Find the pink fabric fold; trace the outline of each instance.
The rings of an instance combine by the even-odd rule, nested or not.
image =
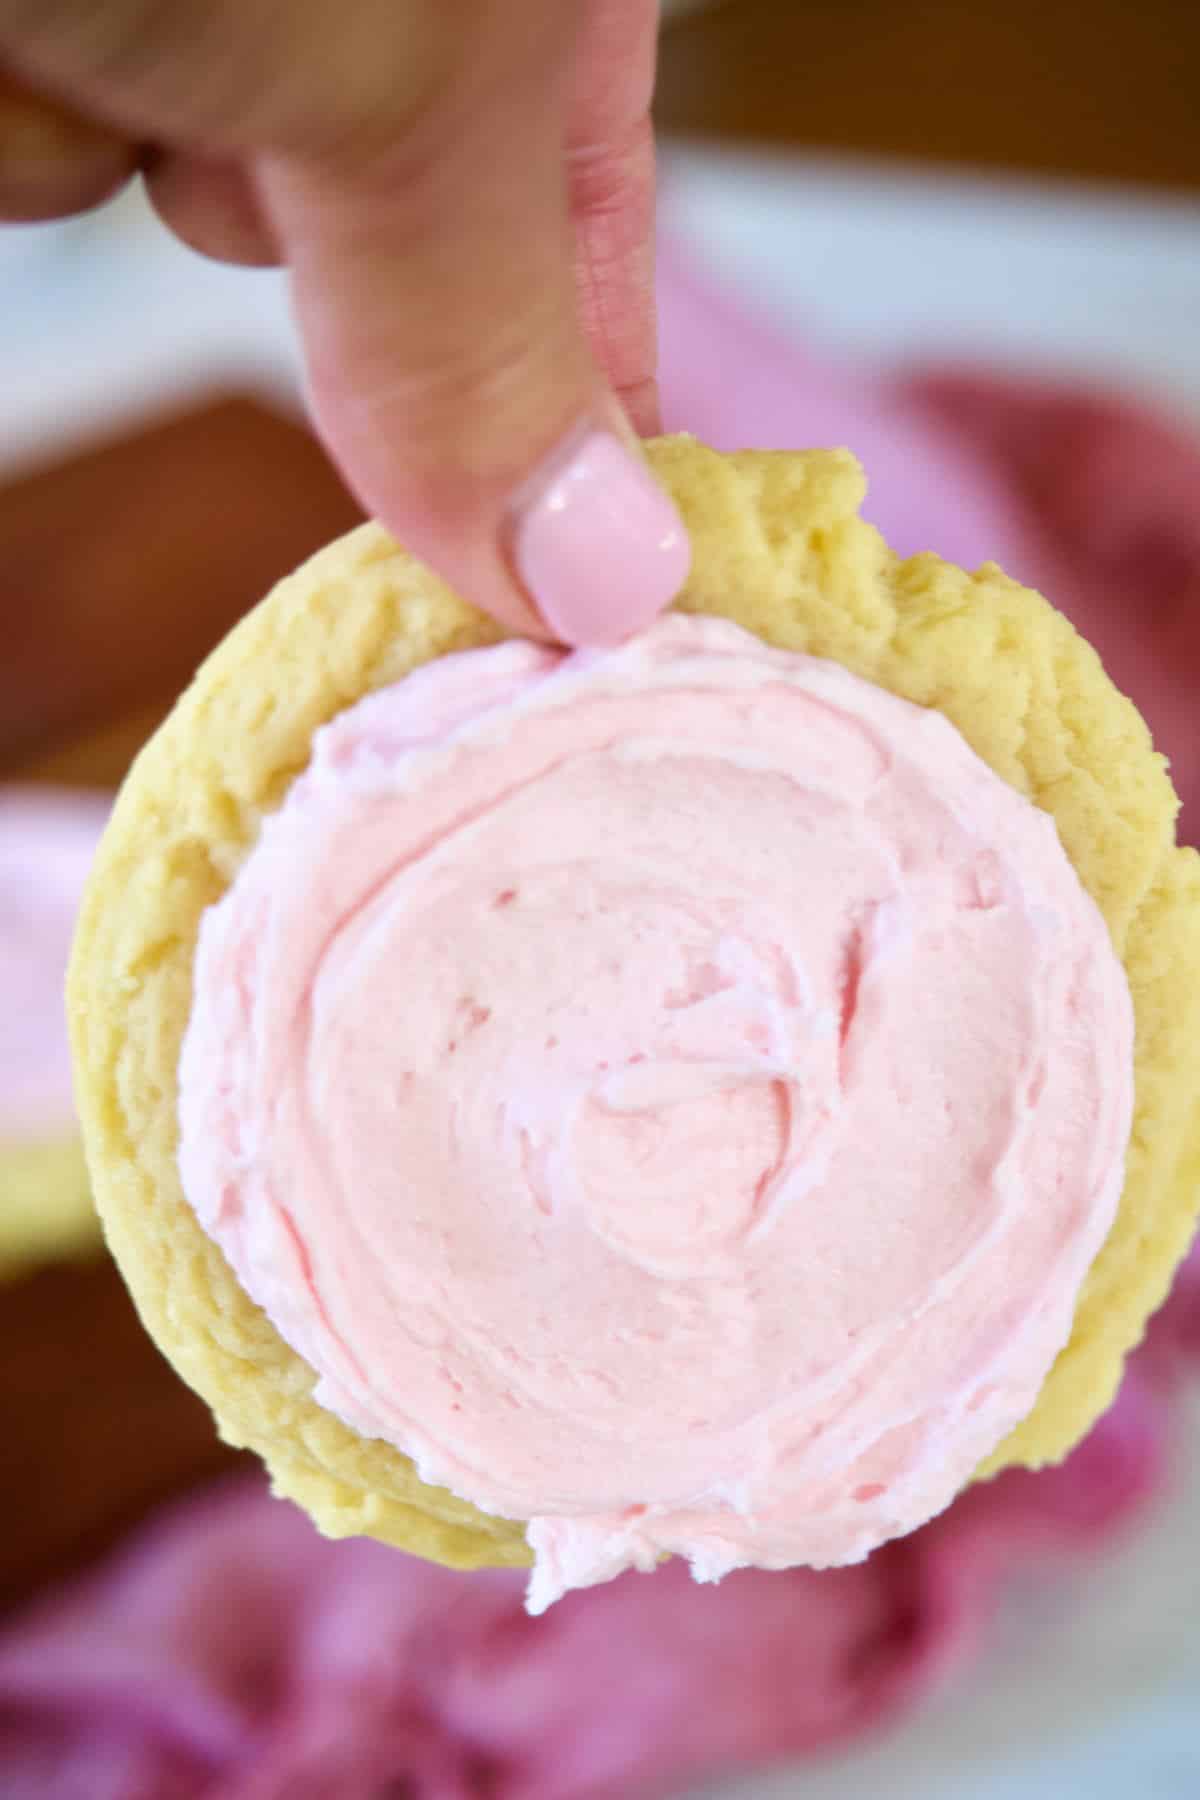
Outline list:
[[[1098,1553],[1153,1500],[1169,1471],[1174,1393],[1200,1356],[1200,1254],[1193,1253],[1108,1414],[1062,1467],[973,1487],[932,1525],[848,1570],[733,1575],[717,1588],[695,1587],[680,1564],[567,1597],[542,1620],[524,1615],[519,1574],[454,1575],[365,1541],[329,1543],[254,1479],[227,1484],[159,1519],[98,1570],[40,1601],[0,1633],[0,1783],[7,1800],[588,1800],[666,1793],[698,1778],[847,1740],[902,1714],[972,1652],[1012,1571]],[[1200,447],[1178,428],[1120,400],[966,369],[870,376],[816,357],[702,279],[668,247],[660,281],[666,419],[720,445],[850,443],[865,460],[873,483],[867,512],[902,552],[932,547],[969,566],[990,556],[1052,595],[1092,639],[1172,756],[1188,835],[1196,836],[1200,790]]]
[[[7,1800],[425,1800],[581,1800],[667,1793],[688,1780],[841,1742],[897,1716],[961,1664],[980,1639],[999,1587],[1012,1571],[1096,1551],[1156,1493],[1167,1465],[1171,1389],[1200,1346],[1200,1257],[1194,1255],[1110,1412],[1061,1468],[1009,1475],[969,1491],[934,1524],[847,1570],[736,1573],[716,1588],[696,1586],[679,1563],[569,1596],[543,1619],[525,1615],[517,1572],[450,1573],[365,1540],[329,1542],[255,1478],[231,1481],[165,1515],[104,1567],[33,1606],[0,1637],[0,1761]]]
[[[1200,831],[1200,727],[1200,437],[1132,397],[979,369],[955,367],[865,371],[807,347],[766,319],[752,298],[726,291],[674,244],[662,250],[659,287],[663,404],[667,428],[689,430],[724,450],[747,446],[848,445],[861,457],[871,481],[865,513],[901,555],[930,549],[968,568],[993,559],[1015,578],[1045,591],[1097,648],[1115,680],[1138,703],[1171,761],[1190,842]]]

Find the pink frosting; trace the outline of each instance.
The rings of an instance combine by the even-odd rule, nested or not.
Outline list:
[[[1068,1333],[1079,1285],[1115,1214],[1132,1107],[1132,1013],[1122,969],[1048,819],[987,769],[949,724],[828,664],[769,650],[729,623],[672,617],[620,650],[563,655],[520,642],[439,662],[335,718],[224,899],[203,919],[180,1075],[181,1170],[187,1197],[252,1296],[318,1374],[317,1399],[359,1429],[407,1451],[425,1479],[526,1526],[536,1563],[527,1603],[539,1612],[562,1592],[678,1552],[704,1580],[744,1565],[846,1564],[938,1513],[1031,1403]]]
[[[66,966],[81,893],[111,805],[108,796],[25,785],[0,788],[0,1138],[47,1136],[74,1129],[74,1104],[63,995]]]

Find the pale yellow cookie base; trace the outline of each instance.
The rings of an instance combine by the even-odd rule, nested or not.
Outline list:
[[[18,1276],[46,1263],[88,1255],[98,1250],[103,1241],[100,1223],[92,1199],[82,1145],[75,1134],[43,1140],[6,1142],[0,1146],[0,1281]]]
[[[137,762],[118,802],[85,898],[68,988],[78,1089],[93,1184],[109,1238],[146,1325],[182,1374],[213,1405],[223,1436],[264,1456],[277,1490],[300,1502],[328,1534],[364,1533],[462,1567],[528,1561],[522,1530],[422,1484],[399,1451],[359,1436],[312,1402],[313,1375],[245,1295],[184,1201],[176,1168],[176,1067],[189,1010],[192,959],[201,912],[226,889],[269,813],[307,762],[313,729],[349,704],[438,655],[495,640],[496,631],[370,524],[327,548],[274,591],[222,644]],[[1137,1113],[1120,1215],[1086,1282],[1072,1336],[1031,1414],[983,1470],[1060,1458],[1109,1403],[1127,1353],[1163,1296],[1196,1220],[1200,1187],[1200,858],[1174,847],[1175,796],[1140,715],[1109,683],[1095,654],[1048,604],[989,565],[971,576],[926,555],[900,563],[857,514],[865,484],[848,453],[748,453],[724,458],[685,438],[649,446],[651,461],[684,512],[696,554],[682,606],[733,618],[774,645],[827,657],[913,701],[943,710],[997,773],[1052,814],[1083,881],[1101,906],[1128,972],[1137,1012]]]

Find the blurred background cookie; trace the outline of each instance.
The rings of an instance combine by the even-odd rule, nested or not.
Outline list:
[[[92,1202],[76,1123],[62,996],[68,950],[84,882],[110,809],[106,795],[48,787],[0,785],[0,1086],[0,1278],[60,1257],[83,1254],[100,1245],[99,1223]]]

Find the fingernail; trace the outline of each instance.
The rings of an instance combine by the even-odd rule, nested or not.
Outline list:
[[[686,530],[675,507],[638,456],[609,431],[591,428],[574,435],[519,497],[513,512],[512,558],[517,576],[548,626],[563,642],[575,646],[603,646],[621,642],[654,620],[679,592],[689,568],[690,550]]]

